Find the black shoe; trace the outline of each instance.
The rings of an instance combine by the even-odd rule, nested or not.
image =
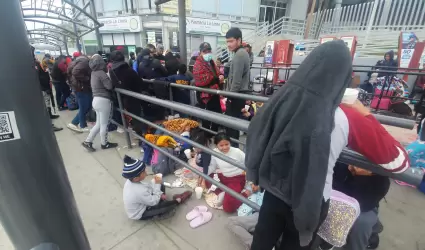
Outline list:
[[[373,233],[370,238],[369,241],[369,246],[368,244],[367,249],[377,249],[379,245],[379,235],[375,233]]]
[[[93,147],[93,143],[87,142],[83,142],[82,145],[85,149],[91,152],[94,152],[95,150]]]
[[[103,145],[101,145],[102,150],[103,149],[107,149],[114,148],[118,146],[118,143],[112,143],[108,142],[107,144]]]
[[[56,119],[60,117],[59,115],[50,115],[50,119]]]
[[[53,131],[56,132],[63,130],[63,128],[56,127],[56,126],[52,124]]]

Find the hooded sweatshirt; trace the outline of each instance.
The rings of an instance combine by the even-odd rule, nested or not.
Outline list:
[[[79,92],[91,92],[90,79],[91,74],[91,70],[89,66],[89,59],[85,56],[79,56],[78,58],[71,63],[67,70],[68,71],[68,75],[70,78],[70,82],[72,87],[74,91]]]
[[[160,61],[151,57],[150,56],[150,50],[148,49],[144,49],[141,54],[142,58],[138,68],[138,73],[141,78],[148,79],[157,79],[165,77],[167,77],[167,71],[164,66],[162,66]]]
[[[89,64],[91,71],[92,69],[91,76],[91,81],[90,81],[93,94],[93,97],[101,97],[106,98],[112,100],[112,95],[111,91],[113,88],[112,82],[111,80],[106,73],[106,64],[102,57],[100,55],[96,54],[90,59]]]
[[[386,52],[384,56],[384,60],[381,60],[377,62],[374,68],[377,70],[388,71],[392,71],[396,72],[397,70],[398,64],[396,60],[394,60],[394,52],[395,51],[391,50],[387,52]],[[387,73],[378,73],[378,77],[380,77],[388,75]],[[391,59],[387,60],[385,58],[388,54],[390,58]]]
[[[342,41],[332,41],[323,44],[314,49],[302,63],[283,87],[275,94],[269,100],[253,119],[248,132],[246,157],[247,179],[257,184],[292,207],[295,226],[299,233],[300,245],[305,246],[309,244],[318,225],[322,206],[324,188],[328,173],[328,163],[331,150],[331,135],[334,125],[334,118],[336,110],[342,99],[345,90],[351,82],[352,65],[350,52]],[[345,145],[340,148],[341,152]]]
[[[258,112],[250,124],[247,142],[246,164],[247,168],[247,179],[258,184],[293,208],[294,226],[298,229],[301,246],[309,245],[314,231],[318,226],[322,202],[329,199],[332,187],[333,168],[342,150],[346,146],[363,155],[370,161],[390,172],[397,173],[403,172],[410,166],[407,154],[403,148],[371,114],[362,114],[354,108],[340,103],[345,89],[351,81],[351,59],[348,51],[341,41],[333,41],[319,46],[307,57],[285,85]]]

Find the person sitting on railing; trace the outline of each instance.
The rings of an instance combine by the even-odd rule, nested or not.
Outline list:
[[[352,104],[341,104],[345,90],[351,84],[352,58],[344,42],[337,40],[321,44],[313,50],[301,64],[286,83],[253,118],[249,127],[245,162],[247,169],[247,180],[259,185],[266,190],[251,250],[270,250],[283,233],[282,250],[310,249],[316,242],[316,232],[326,217],[332,186],[332,172],[338,157],[346,146],[363,155],[370,161],[393,173],[403,173],[409,166],[408,157],[400,143],[393,138],[368,110],[357,100]]]
[[[211,161],[208,167],[208,174],[217,173],[221,183],[238,193],[240,193],[246,197],[247,197],[251,194],[248,192],[243,192],[246,182],[244,172],[243,170],[229,163],[214,156],[211,156]],[[214,138],[214,142],[217,147],[214,151],[220,152],[229,157],[239,162],[244,162],[245,157],[245,153],[241,150],[239,148],[231,147],[230,142],[230,137],[223,133],[218,133]],[[217,206],[223,205],[223,210],[229,213],[233,213],[241,206],[242,202],[230,195],[224,192],[218,193]]]
[[[200,53],[194,65],[193,74],[196,86],[198,87],[217,90],[222,88],[222,85],[224,81],[224,76],[219,74],[219,70],[213,60],[211,44],[204,42],[200,46]],[[218,95],[214,95],[209,93],[201,92],[197,91],[197,99],[199,107],[213,112],[221,113],[220,99]],[[216,124],[206,120],[203,120],[202,123],[203,127],[210,129],[214,131],[218,131],[218,124]]]
[[[165,186],[161,184],[162,182],[162,177],[155,175],[153,182],[144,180],[147,176],[146,169],[146,165],[142,162],[140,160],[134,159],[126,155],[124,158],[124,166],[122,175],[126,180],[123,191],[123,197],[124,205],[128,218],[135,220],[145,220],[170,213],[179,205],[191,197],[192,193],[191,191],[187,191],[181,194],[174,195],[173,200],[169,201],[166,200],[165,190]]]

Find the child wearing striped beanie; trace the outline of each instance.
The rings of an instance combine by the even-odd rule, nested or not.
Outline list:
[[[126,212],[130,219],[139,220],[145,220],[168,213],[175,209],[180,204],[192,196],[192,191],[187,191],[181,194],[174,195],[172,201],[167,201],[165,194],[165,186],[161,185],[163,179],[156,176],[153,182],[144,180],[147,176],[145,163],[137,159],[132,158],[126,155],[124,158],[124,166],[122,176],[127,179],[127,180],[124,186],[123,195],[123,199]]]

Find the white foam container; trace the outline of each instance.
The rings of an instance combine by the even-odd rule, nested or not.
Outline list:
[[[349,104],[354,104],[358,97],[359,91],[358,89],[347,88],[345,91],[342,101],[342,103]]]

